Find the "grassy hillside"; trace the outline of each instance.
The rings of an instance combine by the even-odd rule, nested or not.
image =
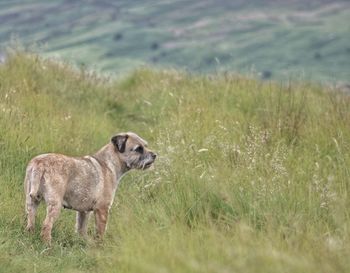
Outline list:
[[[17,37],[25,45],[31,48],[34,43],[34,49],[51,56],[60,56],[70,61],[90,66],[109,72],[125,73],[145,63],[165,67],[182,67],[191,71],[208,72],[231,70],[247,73],[255,72],[265,78],[273,77],[279,79],[293,77],[325,81],[350,81],[350,49],[349,45],[350,29],[350,2],[340,0],[277,0],[191,0],[153,1],[101,0],[77,1],[55,1],[31,0],[29,1],[0,1],[0,51],[10,44],[11,38]]]
[[[291,83],[284,86],[276,83],[265,83],[234,75],[199,77],[175,71],[138,70],[122,80],[115,82],[91,73],[75,70],[65,64],[41,60],[38,56],[18,53],[12,55],[0,70],[0,272],[241,272],[338,272],[347,272],[350,266],[350,203],[349,199],[350,153],[350,97],[320,87],[304,83]],[[45,209],[41,205],[36,235],[30,236],[24,232],[24,205],[23,182],[25,166],[30,158],[40,153],[57,152],[72,155],[82,155],[94,152],[107,142],[112,134],[126,130],[135,131],[149,141],[150,145],[159,155],[155,169],[145,172],[134,171],[125,176],[116,195],[105,240],[101,246],[92,240],[85,242],[74,233],[75,213],[65,209],[54,227],[52,249],[48,249],[40,241],[39,232]],[[93,235],[93,221],[88,232]]]

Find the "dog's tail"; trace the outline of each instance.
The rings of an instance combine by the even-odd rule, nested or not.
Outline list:
[[[26,205],[32,202],[33,201],[40,201],[40,196],[39,191],[41,182],[44,176],[45,171],[41,168],[39,166],[35,166],[29,165],[26,171],[25,183],[25,187],[26,201],[27,199]]]

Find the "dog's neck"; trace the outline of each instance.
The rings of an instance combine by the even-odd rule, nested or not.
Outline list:
[[[115,151],[115,147],[111,142],[103,147],[97,152],[92,156],[106,164],[108,168],[112,171],[113,175],[116,179],[117,183],[123,175],[128,171],[130,170],[127,166],[125,162],[122,161],[119,155],[119,152]]]

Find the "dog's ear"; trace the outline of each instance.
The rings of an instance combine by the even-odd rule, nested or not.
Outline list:
[[[126,144],[127,138],[128,140],[128,135],[126,134],[118,134],[120,135],[113,136],[111,139],[111,141],[119,152],[122,153],[125,151]]]

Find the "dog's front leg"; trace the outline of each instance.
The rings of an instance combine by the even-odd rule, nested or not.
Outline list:
[[[108,215],[108,208],[100,208],[94,210],[95,218],[96,229],[97,237],[98,239],[102,239],[105,232],[107,223]]]
[[[77,213],[76,220],[76,232],[80,234],[81,236],[86,237],[87,235],[87,226],[90,213],[91,212],[82,212],[78,211]]]

